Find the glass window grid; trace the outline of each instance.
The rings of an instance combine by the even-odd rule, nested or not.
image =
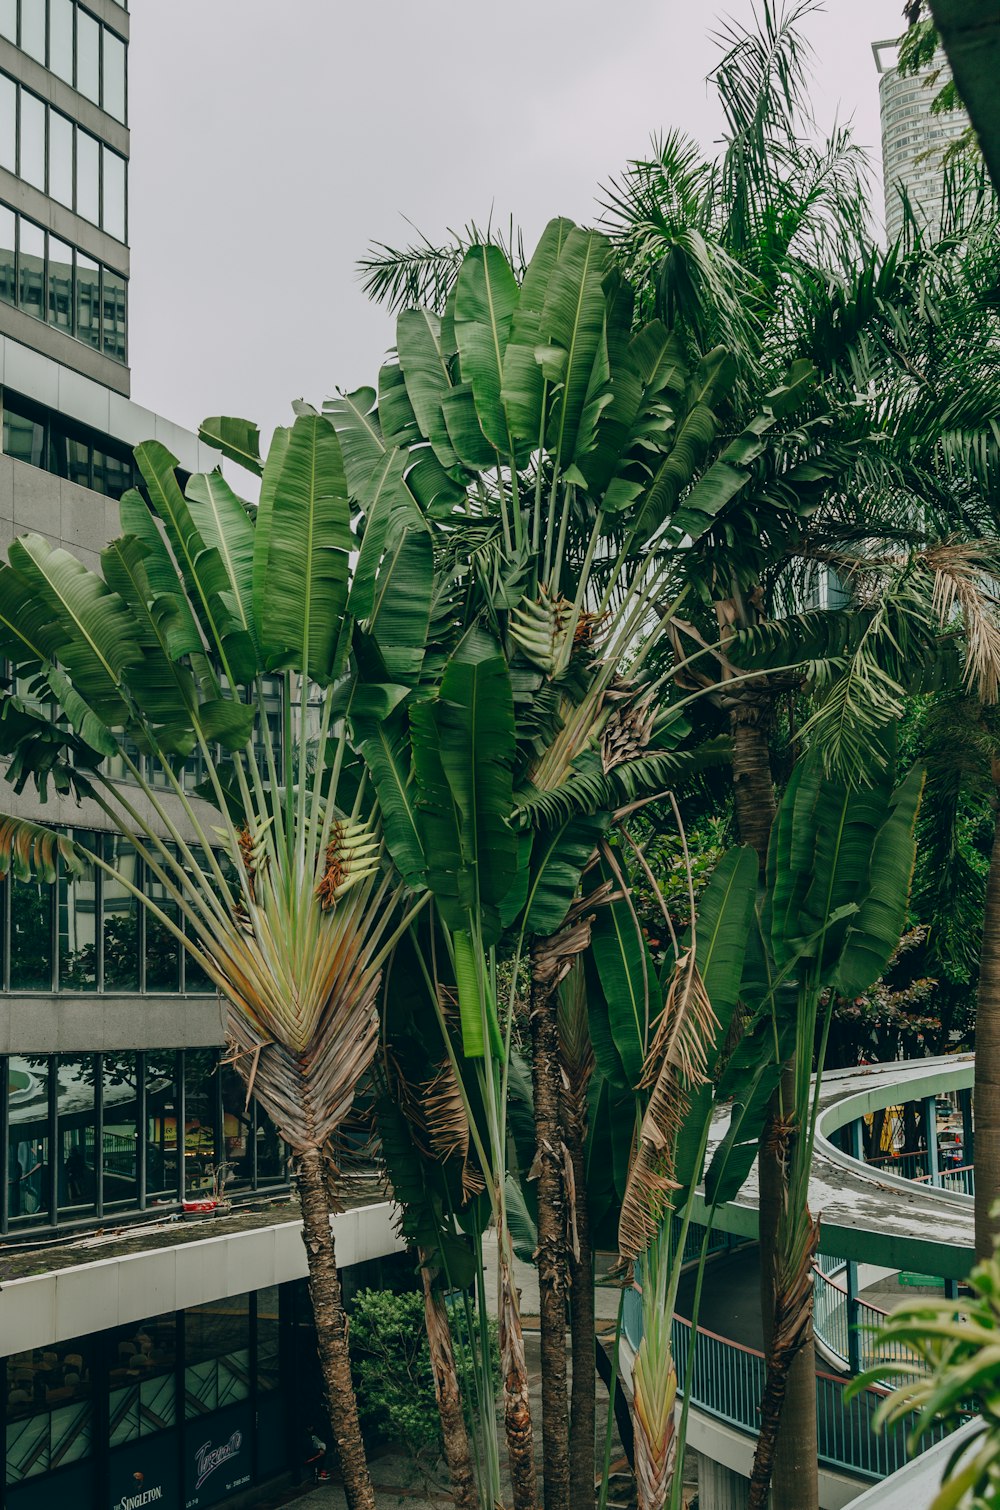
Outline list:
[[[65,290],[65,263],[57,259],[53,265],[63,271],[54,276],[50,264],[49,242],[64,251],[67,244],[45,232],[25,217],[14,214],[16,248],[12,249],[16,260],[11,290],[16,293],[18,307],[35,318],[42,319],[86,345],[93,347],[118,364],[127,366],[127,281],[111,269],[97,263],[97,318],[95,324],[93,305],[85,334],[81,316],[81,264],[93,261],[75,248],[68,248],[72,253],[69,306],[65,318],[52,319],[52,310],[61,306],[51,296],[51,286],[55,277]],[[22,275],[29,267],[27,252],[22,268],[21,246],[23,229],[45,238],[45,249],[41,289],[35,279],[28,287]]]
[[[72,172],[73,196],[67,207],[101,227],[123,243],[127,240],[127,161],[122,155],[32,93],[18,83],[16,118],[18,174],[40,190],[56,197],[56,176],[50,158],[53,134],[49,124],[51,116],[57,116],[61,122],[72,125],[73,155]],[[95,155],[98,172],[93,212],[83,203],[84,191],[80,176],[81,136],[98,149]],[[41,110],[41,159],[34,177],[27,178],[28,160],[23,123],[29,107],[33,111]],[[120,203],[109,206],[105,216],[104,180],[113,170],[121,185]]]
[[[105,875],[95,867],[92,897],[95,939],[94,983],[83,990],[75,984],[65,985],[60,981],[60,933],[64,939],[73,932],[64,911],[84,895],[81,888],[63,888],[58,882],[44,888],[47,901],[44,925],[47,931],[46,941],[39,940],[38,952],[44,956],[45,947],[52,965],[43,983],[27,989],[11,979],[11,899],[13,886],[23,884],[5,879],[0,885],[0,948],[2,955],[0,982],[4,991],[22,994],[72,994],[145,995],[156,996],[180,994],[215,995],[215,986],[205,987],[197,973],[189,986],[187,952],[178,947],[176,976],[173,984],[147,987],[147,918],[145,905],[137,907],[138,988],[106,992],[104,976],[105,914],[104,903]],[[138,884],[145,894],[156,896],[161,887],[141,862],[138,867]],[[89,833],[81,836],[85,842],[94,838]],[[86,897],[86,905],[90,911],[91,897]]]
[[[108,1215],[118,1219],[151,1210],[165,1214],[186,1199],[203,1197],[208,1192],[188,1164],[186,1142],[182,1133],[188,1119],[184,1064],[189,1054],[210,1054],[214,1070],[208,1076],[215,1151],[225,1148],[221,1077],[217,1069],[223,1050],[180,1050],[135,1051],[136,1078],[139,1089],[134,1114],[137,1132],[135,1153],[136,1199],[129,1205],[105,1192],[105,1172],[116,1151],[106,1143],[106,1128],[117,1120],[113,1106],[105,1106],[107,1060],[113,1067],[116,1055],[93,1054],[95,1094],[92,1151],[102,1150],[94,1165],[94,1198],[85,1217],[73,1216],[59,1200],[60,1134],[58,1066],[60,1055],[0,1056],[0,1137],[2,1141],[4,1178],[0,1183],[0,1235],[23,1237],[26,1233],[100,1225]],[[31,1059],[47,1075],[47,1103],[45,1137],[49,1153],[41,1204],[29,1222],[10,1211],[9,1152],[11,1133],[9,1083],[11,1057]],[[148,1187],[149,1152],[155,1142],[146,1101],[147,1064],[151,1061],[161,1067],[169,1053],[175,1058],[174,1099],[177,1148],[177,1187],[168,1194]],[[262,1193],[272,1193],[290,1184],[286,1146],[283,1179],[258,1174],[256,1128],[262,1127],[267,1117],[253,1100],[253,1153],[250,1182],[237,1191],[227,1192],[238,1201]],[[64,1061],[88,1056],[60,1056]]]
[[[116,500],[126,490],[140,484],[141,479],[128,447],[84,426],[77,425],[56,412],[34,403],[9,390],[1,390],[4,421],[6,429],[31,427],[36,440],[32,447],[31,464]]]
[[[127,44],[122,37],[104,24],[88,10],[74,1],[72,11],[73,36],[72,43],[73,68],[72,76],[64,80],[80,91],[83,82],[79,54],[80,16],[98,27],[98,85],[97,97],[86,92],[84,96],[103,108],[124,124],[127,123]],[[53,22],[53,7],[42,0],[17,0],[18,20],[17,45],[44,65],[54,69]],[[44,43],[40,52],[28,50],[35,33],[34,17],[40,5],[44,12]],[[126,49],[122,64],[124,76],[115,83],[110,76],[110,57],[120,57],[120,45]],[[120,114],[113,107],[119,97],[123,107]]]

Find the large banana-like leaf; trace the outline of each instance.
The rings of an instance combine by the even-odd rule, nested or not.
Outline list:
[[[173,553],[186,585],[191,602],[213,654],[220,662],[233,684],[245,682],[253,678],[257,665],[253,641],[241,623],[232,603],[230,579],[218,550],[208,546],[197,526],[176,477],[177,459],[157,441],[141,443],[135,450],[136,461],[143,475],[152,507],[163,523]]]
[[[244,419],[226,416],[216,416],[204,420],[199,427],[199,437],[207,444],[259,477],[262,471],[262,464],[260,456],[260,434],[257,425]]]
[[[391,719],[380,721],[362,744],[362,754],[376,789],[386,844],[394,863],[409,886],[416,889],[424,884],[426,863],[416,808],[417,788],[410,771],[410,752],[403,715],[397,712]]]
[[[38,535],[28,535],[14,541],[10,548],[10,562],[22,578],[42,615],[49,619],[46,626],[51,658],[63,664],[82,698],[111,727],[125,727],[132,713],[123,686],[126,671],[140,662],[143,654],[136,637],[134,621],[125,603],[104,581],[67,552],[51,546]]]
[[[923,788],[924,772],[916,767],[909,772],[895,793],[887,816],[876,834],[870,860],[867,892],[856,915],[849,920],[843,947],[829,982],[837,993],[850,999],[867,989],[882,974],[898,944],[906,924],[911,882],[916,854],[915,825]]]
[[[459,461],[467,468],[474,471],[492,468],[497,464],[497,453],[482,431],[472,386],[468,381],[461,381],[449,389],[443,397],[441,406],[449,439]]]
[[[368,628],[378,645],[389,676],[393,681],[412,685],[419,676],[427,635],[433,585],[433,558],[431,538],[424,527],[415,530],[407,528],[397,534],[384,555],[379,568],[368,624]]]
[[[420,522],[404,480],[408,457],[407,452],[396,449],[383,452],[367,479],[364,494],[364,528],[348,601],[348,610],[358,621],[366,621],[372,613],[376,596],[376,579],[384,552],[405,528]]]
[[[445,420],[442,404],[453,386],[452,362],[454,351],[447,337],[448,328],[439,317],[426,309],[403,310],[397,319],[396,337],[397,351],[411,405],[421,432],[430,443],[438,460],[445,469],[453,468],[458,460]]]
[[[648,539],[672,512],[682,492],[692,481],[718,432],[718,421],[712,406],[720,392],[731,382],[734,368],[730,354],[722,348],[716,348],[702,359],[686,393],[683,414],[670,438],[670,449],[656,470],[642,500],[637,518],[637,535],[640,540]]]
[[[333,425],[340,442],[347,481],[352,498],[366,511],[371,503],[371,489],[376,467],[394,449],[386,444],[379,421],[376,391],[370,387],[364,387],[325,402],[322,410]]]
[[[659,1012],[661,1004],[655,970],[638,920],[628,901],[621,899],[601,907],[592,926],[591,943],[594,960],[607,1006],[611,1036],[619,1055],[628,1087],[634,1089],[640,1081],[649,1044],[650,1028]],[[603,856],[600,867],[602,879],[618,886],[619,874],[628,885],[628,870],[621,852],[616,854],[617,870]],[[596,1051],[600,1033],[591,1021],[591,1029]]]
[[[257,636],[253,610],[253,572],[254,526],[246,505],[230,488],[219,471],[207,474],[196,474],[188,480],[186,495],[195,525],[208,547],[217,550],[229,583],[229,596],[227,601],[239,623],[256,647]]]
[[[454,326],[463,377],[471,383],[480,426],[486,438],[505,461],[511,455],[513,445],[501,396],[504,357],[509,339],[513,314],[518,302],[518,285],[506,257],[496,245],[470,247],[463,261],[455,289]]]
[[[11,872],[19,881],[29,881],[36,878],[47,884],[54,883],[60,864],[68,874],[78,874],[87,868],[88,861],[69,838],[31,821],[11,815],[0,815],[0,877]]]
[[[378,387],[378,419],[386,447],[405,448],[418,443],[422,436],[406,389],[404,375],[398,362],[385,362],[379,370]]]
[[[557,217],[548,223],[525,271],[512,321],[510,339],[505,352],[501,395],[511,433],[515,440],[537,444],[542,434],[543,416],[542,412],[545,383],[536,353],[543,340],[541,329],[541,316],[551,275],[567,237],[573,228],[572,221]]]
[[[143,571],[150,595],[146,600],[148,610],[155,619],[169,658],[179,660],[185,656],[197,657],[204,649],[204,643],[180,577],[155,518],[138,492],[133,489],[123,495],[118,507],[123,535],[135,537],[143,546]],[[135,598],[128,594],[128,600],[135,610]]]
[[[550,829],[535,834],[532,845],[528,891],[522,928],[527,935],[551,935],[560,927],[577,894],[583,870],[590,862],[609,821],[609,814],[600,813],[572,817]]]
[[[352,543],[346,479],[340,445],[331,423],[323,416],[299,415],[288,437],[272,492],[261,490],[254,544],[253,607],[264,663],[268,669],[292,669],[322,686],[333,676],[348,588],[348,558]]]
[[[566,471],[578,457],[580,424],[590,387],[594,364],[604,336],[606,299],[603,282],[610,255],[610,242],[598,233],[574,228],[568,233],[547,281],[545,300],[539,324],[543,344],[538,351],[544,377],[555,386],[549,412],[546,442],[559,471]]]
[[[512,692],[506,662],[491,640],[478,632],[467,636],[448,662],[437,699],[417,706],[412,712],[415,768],[421,795],[419,806],[430,888],[439,899],[448,927],[466,927],[469,912],[482,916],[484,938],[494,942],[500,930],[497,909],[514,882],[518,860],[517,838],[510,822],[513,803],[511,774],[515,755],[515,732]]]

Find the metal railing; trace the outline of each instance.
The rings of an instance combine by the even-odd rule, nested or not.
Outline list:
[[[816,1390],[819,1459],[821,1466],[874,1481],[888,1477],[908,1462],[907,1437],[913,1423],[909,1418],[876,1434],[872,1418],[885,1395],[870,1389],[846,1401],[847,1380],[818,1371]],[[700,1411],[755,1437],[759,1429],[759,1404],[764,1386],[765,1366],[763,1353],[697,1327],[691,1377],[691,1401]],[[686,1391],[692,1326],[689,1320],[675,1315],[672,1328],[672,1346],[680,1391]],[[623,1332],[633,1348],[638,1348],[642,1335],[642,1305],[640,1293],[634,1289],[624,1293]],[[921,1451],[943,1439],[948,1433],[942,1426],[922,1440]]]
[[[862,1370],[887,1362],[913,1362],[913,1353],[899,1342],[877,1342],[876,1337],[889,1313],[860,1298],[849,1296],[846,1285],[838,1282],[838,1276],[846,1273],[846,1260],[825,1258],[832,1268],[822,1267],[824,1255],[819,1255],[819,1261],[814,1267],[814,1331],[817,1339],[846,1370],[853,1363]],[[856,1353],[852,1360],[851,1331],[855,1333]]]
[[[912,1177],[916,1183],[933,1183],[934,1187],[953,1190],[970,1197],[975,1196],[975,1170],[973,1165],[965,1165],[952,1168],[940,1169],[935,1180],[929,1175],[919,1175]]]

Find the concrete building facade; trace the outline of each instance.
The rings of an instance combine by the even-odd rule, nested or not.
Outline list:
[[[224,1060],[222,1008],[213,988],[127,890],[97,871],[46,885],[6,877],[0,887],[0,1415],[6,1455],[0,1502],[10,1510],[44,1510],[67,1501],[89,1510],[158,1503],[192,1510],[247,1493],[296,1467],[302,1422],[315,1407],[304,1253],[291,1197],[288,1151]],[[97,568],[102,547],[119,532],[117,500],[137,480],[131,448],[150,437],[163,442],[186,473],[211,469],[219,458],[192,434],[131,402],[128,348],[128,9],[114,0],[0,0],[0,551],[19,535],[34,532]],[[0,809],[79,833],[149,893],[157,883],[97,806],[15,792],[0,785]],[[374,1197],[336,1220],[347,1289],[398,1246],[387,1206]],[[182,1224],[183,1204],[217,1197],[222,1186],[229,1213]]]

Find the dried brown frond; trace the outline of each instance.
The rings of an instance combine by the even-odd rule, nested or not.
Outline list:
[[[947,628],[957,612],[961,619],[966,645],[965,684],[973,689],[984,703],[996,703],[1000,690],[1000,617],[997,599],[991,588],[997,567],[994,549],[986,542],[946,542],[923,552],[922,561],[933,576],[932,610],[942,628]]]
[[[592,647],[597,634],[610,620],[610,612],[606,611],[600,615],[583,609],[580,615],[574,634],[573,641],[575,649]]]
[[[613,711],[604,730],[601,742],[601,749],[603,769],[607,773],[623,762],[638,757],[648,745],[653,729],[655,718],[655,709],[652,705],[652,694],[648,693],[631,705],[621,705]]]
[[[471,1131],[465,1104],[452,1062],[446,1058],[440,1065],[434,1078],[422,1088],[421,1099],[424,1123],[433,1152],[443,1162],[456,1155],[462,1159],[462,1201],[467,1202],[486,1188],[482,1175],[470,1158]]]
[[[255,898],[254,884],[257,866],[257,858],[254,838],[249,828],[245,825],[238,833],[238,842],[249,894],[251,900]]]
[[[707,1052],[719,1026],[695,960],[693,946],[678,958],[640,1084],[652,1088],[628,1177],[619,1224],[619,1248],[624,1257],[635,1260],[650,1246],[671,1206],[671,1193],[679,1187],[674,1177],[676,1140],[690,1103],[690,1091],[707,1080]]]
[[[333,825],[331,837],[326,849],[324,871],[315,889],[315,893],[323,910],[328,910],[335,905],[338,891],[347,878],[349,867],[348,859],[343,852],[344,829],[342,824],[338,822]]]
[[[568,975],[574,960],[588,948],[596,909],[614,899],[617,894],[612,881],[602,883],[586,896],[573,903],[561,928],[554,934],[537,940],[532,949],[532,976],[537,1005],[546,1000]]]

